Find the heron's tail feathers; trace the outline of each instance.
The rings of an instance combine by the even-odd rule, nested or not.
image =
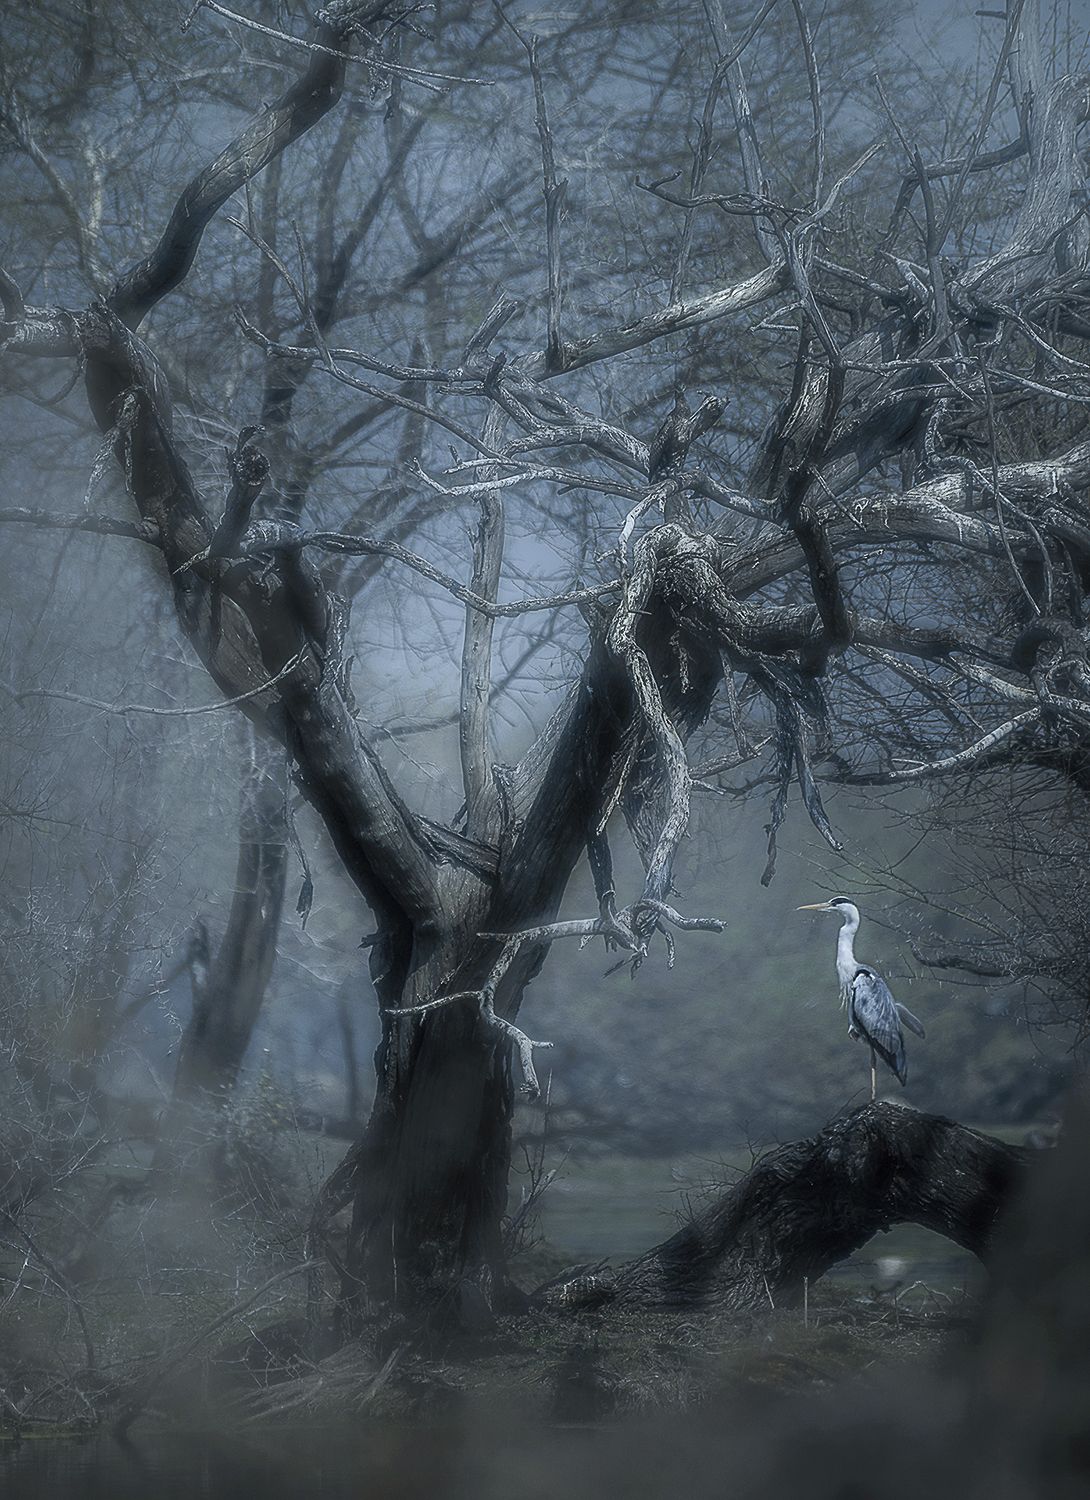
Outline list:
[[[901,1022],[921,1039],[925,1037],[926,1033],[923,1025],[915,1015],[903,1004],[895,1003]]]
[[[908,1069],[907,1058],[902,1038],[898,1037],[894,1048],[890,1049],[875,1041],[870,1044],[898,1079],[902,1086],[907,1085]]]

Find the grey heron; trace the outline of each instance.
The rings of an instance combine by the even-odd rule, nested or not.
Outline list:
[[[843,921],[838,935],[836,965],[842,1005],[848,1012],[850,1037],[865,1041],[871,1049],[871,1099],[875,1100],[877,1088],[876,1058],[880,1056],[904,1087],[908,1074],[902,1024],[923,1039],[925,1028],[914,1014],[896,1001],[882,976],[873,967],[858,963],[854,951],[854,939],[860,925],[861,915],[856,905],[845,898],[836,897],[824,902],[800,906],[797,910],[812,910],[841,914]]]

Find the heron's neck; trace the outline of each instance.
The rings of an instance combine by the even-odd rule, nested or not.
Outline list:
[[[850,913],[846,915],[838,936],[836,964],[842,998],[846,998],[858,967],[854,953],[854,938],[859,926],[859,915]]]

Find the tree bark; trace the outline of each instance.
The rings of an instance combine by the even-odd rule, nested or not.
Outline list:
[[[383,1036],[376,1054],[377,1088],[364,1139],[349,1154],[319,1202],[311,1232],[320,1240],[329,1216],[353,1202],[348,1257],[342,1271],[342,1307],[351,1323],[364,1303],[382,1302],[442,1320],[472,1320],[478,1310],[524,1300],[507,1276],[501,1225],[506,1211],[515,1087],[508,1047],[466,1001],[420,1016],[390,1016],[388,1011],[480,986],[502,945],[481,933],[509,933],[554,920],[569,878],[611,788],[607,768],[619,755],[633,711],[628,682],[599,644],[593,647],[575,704],[531,789],[526,809],[509,809],[500,836],[498,870],[491,880],[452,870],[443,890],[445,921],[436,945],[423,964],[404,963],[383,943],[372,948],[371,973],[384,1018]],[[516,1018],[526,988],[544,963],[545,949],[519,956],[499,991],[496,1010],[508,1020]]]
[[[584,1276],[541,1289],[545,1302],[573,1308],[616,1301],[686,1306],[710,1303],[740,1312],[795,1303],[806,1281],[813,1282],[880,1232],[900,1223],[914,1223],[935,1231],[983,1259],[990,1246],[997,1222],[1021,1177],[1029,1153],[942,1118],[880,1100],[833,1120],[817,1136],[778,1147],[674,1235],[609,1276]]]

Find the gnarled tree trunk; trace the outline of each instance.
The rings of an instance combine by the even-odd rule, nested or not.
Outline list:
[[[426,958],[413,968],[415,953],[425,947],[419,935],[407,960],[387,937],[372,948],[372,976],[383,1012],[383,1036],[376,1054],[377,1089],[364,1140],[348,1154],[321,1198],[313,1226],[317,1238],[333,1213],[352,1202],[348,1261],[342,1268],[342,1301],[350,1317],[362,1302],[375,1300],[456,1320],[474,1308],[507,1305],[523,1298],[508,1279],[501,1236],[510,1166],[511,1122],[520,1067],[508,1039],[487,1023],[471,998],[421,1014],[394,1014],[444,995],[479,991],[504,945],[495,937],[551,921],[612,783],[601,770],[615,761],[633,714],[626,680],[604,651],[593,650],[575,710],[554,741],[545,771],[527,777],[527,805],[519,806],[517,774],[510,804],[486,824],[495,868],[474,873],[464,867],[447,869],[439,927]],[[496,1011],[510,1022],[517,1016],[524,992],[544,962],[540,947],[519,955],[497,988]]]

